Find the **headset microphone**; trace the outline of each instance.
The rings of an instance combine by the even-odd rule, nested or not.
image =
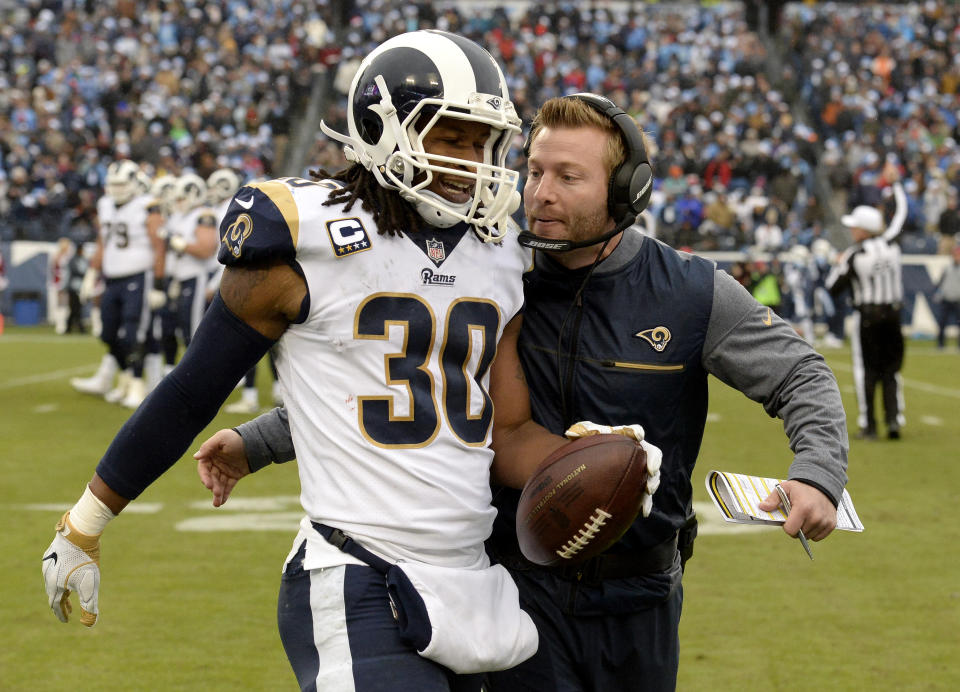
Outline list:
[[[634,119],[605,97],[590,93],[577,93],[562,97],[579,100],[610,119],[620,132],[625,149],[624,161],[611,173],[608,189],[608,210],[611,217],[618,220],[616,226],[609,232],[590,240],[575,242],[568,240],[546,238],[525,230],[519,234],[518,242],[525,247],[552,252],[564,252],[605,242],[634,223],[637,217],[647,206],[652,191],[653,175],[641,133]],[[529,156],[530,141],[529,137],[524,146],[524,153]]]
[[[522,231],[518,236],[518,243],[525,247],[543,251],[556,252],[565,252],[602,243],[610,239],[634,223],[635,217],[626,217],[610,231],[598,237],[589,240],[576,242],[563,239],[552,239],[536,235],[528,231]]]

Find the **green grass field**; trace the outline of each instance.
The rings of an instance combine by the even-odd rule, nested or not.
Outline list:
[[[298,481],[294,464],[271,468],[240,484],[227,506],[215,511],[188,455],[110,525],[103,541],[100,623],[93,629],[59,623],[46,606],[39,564],[60,514],[76,500],[99,458],[129,412],[71,390],[68,377],[94,372],[103,348],[92,337],[58,337],[45,328],[9,328],[0,338],[0,459],[2,535],[0,589],[0,690],[283,690],[296,688],[276,632],[275,609],[280,567],[296,530]],[[702,531],[686,573],[679,690],[960,690],[960,560],[957,549],[960,525],[954,515],[960,480],[960,353],[937,351],[930,343],[911,341],[904,370],[908,423],[901,442],[851,442],[849,490],[866,530],[861,534],[838,532],[813,546],[815,562],[777,528],[734,531],[722,525],[704,490],[703,479],[710,468],[780,477],[791,459],[779,420],[769,419],[758,405],[716,381],[712,382],[710,420],[694,481]],[[856,416],[847,350],[826,353],[839,380],[852,427]],[[244,417],[220,414],[204,435],[242,421]],[[269,374],[263,369],[261,401],[268,401]]]

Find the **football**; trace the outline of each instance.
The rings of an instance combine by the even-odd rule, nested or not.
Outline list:
[[[517,536],[522,553],[529,561],[542,566],[565,566],[579,564],[604,551],[622,536],[640,512],[647,478],[646,453],[640,443],[628,437],[614,434],[600,434],[577,439],[560,448],[546,458],[528,480],[521,494],[516,519]]]

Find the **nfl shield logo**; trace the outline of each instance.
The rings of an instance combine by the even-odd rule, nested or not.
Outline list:
[[[426,244],[428,257],[438,265],[445,259],[445,249],[442,241],[430,239],[427,239]]]

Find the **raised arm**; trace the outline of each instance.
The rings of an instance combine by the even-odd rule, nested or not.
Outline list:
[[[905,192],[902,184],[898,178],[892,185],[893,194],[895,201],[895,210],[893,218],[881,237],[889,242],[898,237],[902,230],[908,214],[908,206]]]

